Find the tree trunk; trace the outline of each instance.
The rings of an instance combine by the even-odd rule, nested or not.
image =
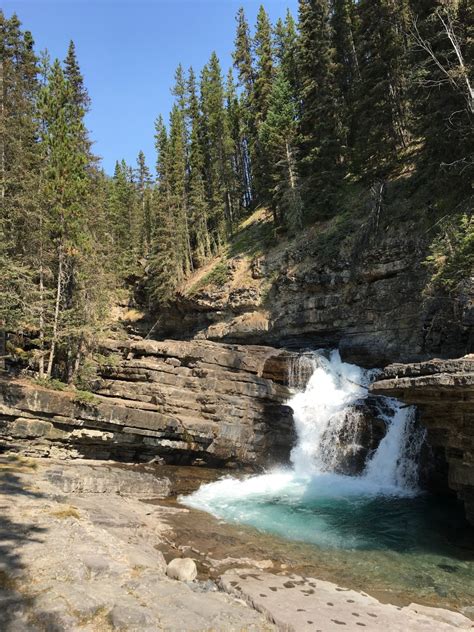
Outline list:
[[[40,254],[39,277],[40,304],[39,325],[40,354],[39,361],[39,375],[40,379],[44,379],[44,341],[45,337],[44,324],[45,326],[44,317],[44,279],[43,258],[44,254],[43,249],[43,218],[41,210],[40,219]]]
[[[5,194],[5,134],[6,130],[5,111],[5,99],[4,76],[4,64],[3,60],[0,60],[0,196],[3,205]]]
[[[63,258],[63,254],[62,245],[60,245],[59,252],[59,258],[58,273],[54,316],[52,338],[47,371],[47,377],[50,378],[52,373],[53,364],[57,341],[59,314],[60,306],[62,295]]]

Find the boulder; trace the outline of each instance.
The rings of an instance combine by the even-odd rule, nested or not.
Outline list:
[[[193,559],[189,558],[175,558],[167,565],[166,574],[173,579],[184,582],[192,582],[197,576],[197,568]]]

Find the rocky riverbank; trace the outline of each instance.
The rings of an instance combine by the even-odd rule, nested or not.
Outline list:
[[[2,494],[1,546],[2,558],[0,594],[2,605],[0,613],[1,629],[10,632],[70,631],[99,632],[118,630],[134,632],[226,630],[230,632],[284,630],[290,631],[347,629],[388,630],[438,630],[473,629],[472,621],[457,613],[414,605],[402,608],[383,604],[365,594],[347,590],[331,583],[298,576],[267,560],[249,559],[226,561],[220,576],[211,581],[198,578],[191,582],[179,582],[166,576],[166,560],[161,550],[169,550],[174,537],[170,522],[186,510],[171,506],[164,501],[171,484],[158,467],[153,470],[88,461],[76,462],[2,457],[0,461],[0,482]],[[200,557],[188,548],[185,557]]]

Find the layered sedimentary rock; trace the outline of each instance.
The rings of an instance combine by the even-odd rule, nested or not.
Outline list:
[[[105,342],[102,351],[106,356],[93,398],[84,398],[69,391],[62,392],[47,390],[33,383],[21,380],[0,382],[0,445],[6,448],[37,456],[107,458],[130,461],[147,460],[158,457],[169,463],[192,463],[257,465],[287,459],[294,440],[292,412],[285,404],[291,393],[286,383],[287,353],[268,347],[240,347],[209,342],[139,341]]]
[[[428,442],[434,449],[444,453],[449,468],[448,479],[449,486],[464,503],[468,520],[474,525],[474,354],[455,360],[440,360],[436,359],[426,362],[402,365],[396,364],[388,366],[380,377],[371,387],[372,392],[376,394],[392,396],[418,407],[421,421],[428,431]]]
[[[196,292],[179,295],[154,330],[155,336],[194,337],[242,343],[253,343],[300,348],[339,347],[344,359],[366,366],[382,366],[394,361],[409,362],[427,359],[434,356],[455,357],[474,351],[474,279],[465,279],[456,297],[426,293],[431,273],[424,262],[428,253],[426,241],[411,223],[401,223],[398,228],[385,232],[368,227],[340,246],[334,248],[331,255],[322,252],[319,240],[309,236],[301,243],[271,249],[264,255],[248,259],[236,257],[228,262],[228,281],[220,287],[205,287]]]

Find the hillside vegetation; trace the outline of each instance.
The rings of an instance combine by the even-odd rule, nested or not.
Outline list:
[[[226,285],[229,277],[229,261],[241,259],[236,275],[245,281],[247,261],[273,247],[310,238],[319,240],[319,254],[330,258],[341,243],[360,228],[389,227],[408,218],[433,243],[428,260],[434,284],[451,293],[472,272],[474,253],[471,182],[474,174],[473,36],[474,8],[470,0],[359,0],[299,0],[299,13],[272,24],[263,6],[252,30],[242,9],[238,11],[232,68],[225,73],[215,52],[200,72],[178,65],[172,90],[175,100],[169,119],[157,115],[153,174],[142,151],[133,167],[118,159],[113,177],[104,174],[94,153],[84,119],[91,105],[72,41],[63,62],[37,55],[31,33],[23,29],[17,16],[0,15],[0,65],[2,81],[0,117],[0,328],[11,352],[42,378],[76,381],[83,360],[108,331],[116,305],[134,310],[138,286],[141,306],[156,318],[178,294],[191,295],[203,288]]]

